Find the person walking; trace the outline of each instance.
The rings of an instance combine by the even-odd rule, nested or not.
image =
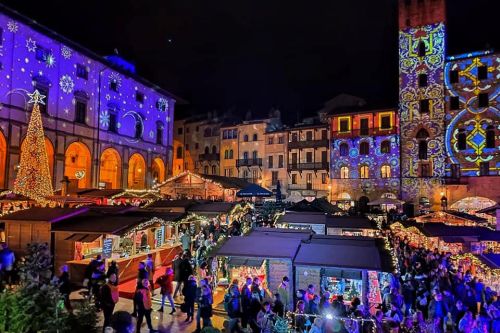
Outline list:
[[[184,302],[187,315],[187,317],[185,321],[186,322],[192,321],[194,316],[194,304],[196,299],[197,287],[196,280],[195,278],[192,274],[188,279],[188,280],[184,285],[182,292],[184,296]]]
[[[241,296],[242,318],[242,326],[245,330],[246,329],[249,323],[250,317],[249,312],[250,314],[250,306],[252,298],[251,288],[252,284],[252,278],[247,276],[245,284],[242,286],[240,294]]]
[[[106,273],[106,276],[109,280],[109,276],[110,278],[111,274],[115,274],[116,275],[117,283],[118,285],[119,270],[119,266],[118,268],[117,264],[115,260],[112,260],[110,264]]]
[[[143,279],[141,284],[139,288],[135,291],[134,299],[136,303],[137,309],[137,320],[136,331],[139,333],[145,316],[147,324],[150,333],[157,332],[152,326],[151,314],[152,310],[152,298],[148,279]]]
[[[155,263],[153,258],[153,254],[152,253],[148,253],[147,256],[147,258],[145,262],[145,268],[148,273],[148,277],[150,288],[151,288],[152,296],[154,296],[154,288],[155,290],[154,283]]]
[[[289,282],[289,278],[285,275],[282,279],[282,281],[278,287],[277,293],[280,295],[280,299],[283,304],[285,313],[289,310],[290,306],[290,299]]]
[[[271,307],[269,302],[265,301],[267,302],[264,302],[262,308],[257,315],[257,323],[260,329],[260,333],[272,333],[273,331],[274,324],[275,318],[275,314],[271,311]]]
[[[224,299],[224,307],[230,319],[228,325],[228,329],[230,333],[238,332],[239,333],[244,332],[240,326],[240,322],[242,314],[241,308],[240,297],[240,293],[238,285],[238,280],[234,279],[229,287]]]
[[[210,321],[212,305],[213,300],[211,296],[211,291],[205,279],[201,279],[199,285],[199,286],[196,290],[196,302],[198,305],[196,321],[196,332],[201,332],[201,321],[203,318],[203,327],[207,326],[211,326],[211,321]],[[210,305],[210,310],[208,310],[208,305]],[[208,296],[207,293],[207,288],[208,290]]]
[[[142,281],[145,279],[149,281],[149,274],[146,269],[145,267],[146,267],[144,262],[139,262],[138,266],[138,270],[137,281],[136,290],[137,290],[142,287]],[[133,307],[132,316],[136,317],[137,315],[137,306],[135,297],[134,296],[133,303]]]
[[[174,274],[174,280],[176,284],[175,290],[173,296],[174,300],[177,296],[177,293],[181,291],[182,291],[181,266],[182,259],[180,255],[176,255],[174,258],[172,265]]]
[[[2,275],[4,280],[7,285],[13,284],[13,275],[14,271],[15,257],[14,252],[10,249],[6,243],[2,243],[1,247],[0,256],[0,267],[2,271]]]
[[[117,282],[117,277],[115,273],[112,273],[109,277],[107,283],[101,287],[101,306],[103,310],[104,320],[103,329],[107,329],[105,328],[111,325],[111,318],[113,314],[114,309],[119,300],[119,294]]]
[[[101,286],[105,284],[106,283],[105,266],[104,262],[101,261],[98,266],[96,270],[92,273],[91,279],[92,293],[95,297],[94,302],[97,310],[99,311],[101,308],[101,297],[100,292]]]
[[[158,312],[163,312],[164,310],[165,299],[168,299],[170,303],[172,309],[170,313],[171,315],[175,313],[175,308],[174,301],[172,297],[173,291],[173,276],[174,276],[172,268],[168,267],[166,270],[165,274],[159,277],[156,282],[160,287],[160,294],[162,295],[161,306]]]
[[[189,255],[188,253],[184,253],[180,265],[180,278],[182,282],[182,283],[186,283],[187,279],[188,281],[189,276],[193,275],[194,273],[192,266],[189,259]]]
[[[71,284],[68,271],[68,265],[64,265],[60,268],[61,274],[58,279],[58,284],[60,293],[63,295],[65,308],[70,314],[73,311],[70,300],[71,286]]]

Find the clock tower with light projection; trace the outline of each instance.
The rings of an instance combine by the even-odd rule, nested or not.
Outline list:
[[[399,112],[401,140],[401,183],[402,199],[417,205],[421,209],[439,209],[442,187],[442,179],[445,169],[444,124],[445,113],[443,76],[445,64],[445,0],[399,0]]]

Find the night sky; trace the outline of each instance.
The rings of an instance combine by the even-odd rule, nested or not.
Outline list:
[[[136,64],[137,73],[190,102],[179,110],[183,113],[200,113],[217,109],[220,113],[230,110],[242,115],[250,108],[255,116],[265,115],[273,106],[279,108],[287,121],[295,121],[298,117],[314,114],[324,102],[343,92],[365,98],[371,106],[397,106],[398,73],[397,34],[397,0],[321,0],[307,1],[211,0],[182,0],[62,1],[58,0],[42,1],[7,0],[3,3],[82,45],[102,55],[111,54],[116,47],[122,56]],[[448,0],[448,55],[491,47],[500,50],[498,20],[499,0]]]

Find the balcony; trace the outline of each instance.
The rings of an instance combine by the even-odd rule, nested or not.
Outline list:
[[[328,162],[311,162],[309,163],[289,163],[287,167],[288,171],[294,171],[313,170],[329,170],[329,166]]]
[[[246,167],[257,166],[261,167],[262,165],[262,158],[258,158],[254,159],[238,159],[236,162],[236,166],[239,167]]]
[[[391,128],[368,128],[356,129],[352,129],[348,131],[332,131],[331,134],[332,138],[339,137],[365,137],[387,135],[396,134],[397,130],[395,126]]]
[[[328,148],[329,146],[329,142],[326,138],[325,140],[320,140],[300,141],[292,141],[288,142],[288,148],[291,149],[315,148],[323,147]]]
[[[327,186],[328,185],[322,185],[324,186],[319,185],[307,184],[288,184],[287,189],[290,190],[303,190],[322,191],[328,191]]]
[[[219,159],[219,154],[217,153],[206,153],[202,154],[199,154],[199,160],[202,161],[218,161]]]

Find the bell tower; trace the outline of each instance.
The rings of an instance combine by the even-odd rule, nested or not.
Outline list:
[[[441,183],[445,168],[444,127],[445,106],[444,101],[445,30],[445,0],[399,0],[399,106],[401,142],[401,183],[402,199],[420,205],[420,208],[439,208],[440,202]]]

